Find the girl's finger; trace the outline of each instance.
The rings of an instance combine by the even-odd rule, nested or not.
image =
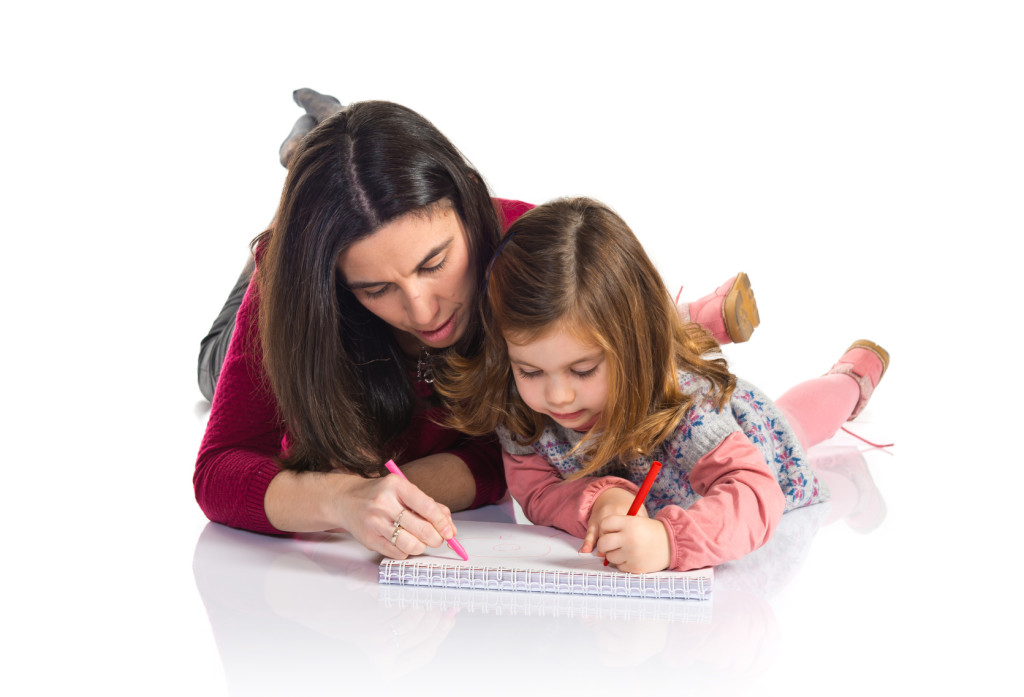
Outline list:
[[[588,529],[580,549],[580,553],[589,553],[593,551],[596,539],[597,539],[597,525],[591,525]]]
[[[608,533],[602,522],[601,530],[601,534],[597,541],[596,550],[599,556],[602,556],[611,563],[615,561],[608,555],[611,554],[614,558],[619,558],[618,551],[621,545],[618,535]],[[609,520],[606,517],[605,521]]]

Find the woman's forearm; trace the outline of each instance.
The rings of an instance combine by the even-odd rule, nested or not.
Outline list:
[[[439,453],[415,460],[403,466],[402,470],[410,480],[425,493],[439,503],[443,504],[453,511],[465,510],[473,504],[476,494],[476,482],[469,468],[462,459],[452,453]]]
[[[355,505],[354,489],[367,486],[373,482],[358,475],[341,472],[296,472],[284,470],[276,475],[267,489],[264,501],[267,518],[275,528],[284,532],[311,532],[352,528],[347,516]],[[476,491],[475,481],[467,465],[459,457],[449,453],[439,453],[407,463],[402,468],[408,479],[429,497],[455,511],[466,509],[473,503]]]
[[[362,478],[357,475],[339,472],[296,472],[285,470],[277,474],[268,486],[264,500],[265,509],[269,521],[277,529],[286,532],[311,532],[341,529],[346,527],[346,501],[348,490]]]
[[[271,482],[264,499],[265,511],[271,524],[279,530],[288,532],[347,531],[366,547],[389,557],[401,559],[409,555],[421,554],[427,547],[438,547],[455,533],[448,507],[433,498],[433,494],[458,502],[473,499],[472,480],[467,467],[442,455],[408,464],[408,478],[391,476],[372,478],[341,472],[318,473],[282,471]],[[413,476],[428,486],[429,492],[423,490],[412,480]]]

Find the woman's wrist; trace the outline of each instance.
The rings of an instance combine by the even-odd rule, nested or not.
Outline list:
[[[351,488],[362,478],[357,475],[341,472],[296,472],[284,470],[275,476],[268,487],[264,501],[265,512],[269,521],[275,528],[284,532],[316,532],[350,527],[344,517],[346,508],[343,504]]]

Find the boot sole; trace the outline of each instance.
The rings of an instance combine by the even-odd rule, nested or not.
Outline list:
[[[847,352],[855,348],[861,348],[872,352],[879,358],[883,366],[883,370],[879,377],[879,383],[887,370],[890,360],[889,353],[879,345],[869,340],[861,340],[854,341],[847,350]]]
[[[732,287],[726,295],[722,308],[723,318],[728,336],[735,343],[741,343],[749,340],[755,328],[761,324],[756,302],[748,276],[744,272],[740,272],[736,277]]]

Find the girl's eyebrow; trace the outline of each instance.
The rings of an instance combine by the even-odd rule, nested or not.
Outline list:
[[[436,256],[450,247],[454,240],[454,237],[449,237],[446,241],[442,242],[429,250],[419,263],[415,266],[415,270],[422,268],[429,261]],[[366,288],[383,285],[388,282],[384,281],[359,281],[347,283],[348,288],[353,290]]]
[[[592,355],[581,358],[570,363],[565,366],[570,368],[579,364],[594,361],[598,361],[603,358],[603,353],[597,353]],[[509,354],[509,362],[520,366],[524,366],[536,369],[540,369],[538,367],[528,362],[516,358]]]

